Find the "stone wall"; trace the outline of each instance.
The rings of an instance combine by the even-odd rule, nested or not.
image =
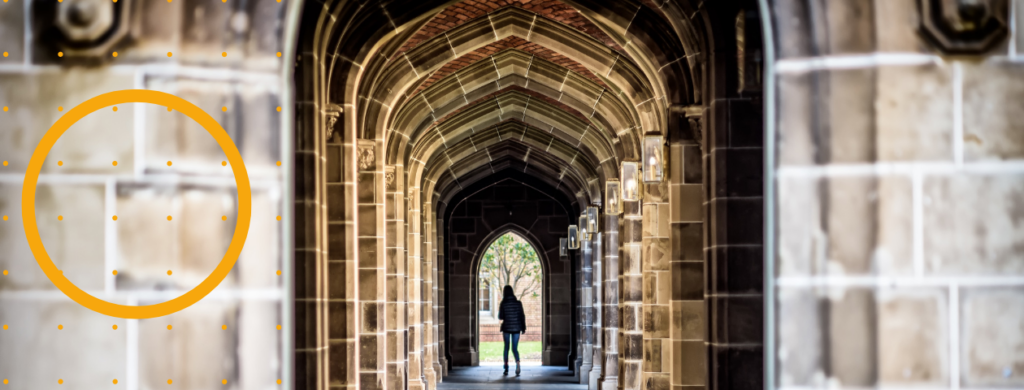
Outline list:
[[[965,56],[946,55],[918,26],[923,22],[918,1],[900,0],[879,2],[834,2],[815,10],[809,3],[775,2],[776,59],[772,76],[777,83],[778,118],[772,124],[778,135],[775,203],[778,211],[775,258],[777,346],[774,356],[779,372],[774,384],[781,388],[830,387],[856,388],[877,387],[986,388],[1024,386],[1022,321],[1024,310],[1024,233],[1020,203],[1024,196],[1024,111],[1019,103],[1024,96],[1024,30],[1020,29],[1024,2],[1010,0],[1009,39],[997,39],[989,50]]]
[[[53,35],[55,7],[73,7],[75,2],[12,1],[0,3],[0,113],[0,183],[0,292],[0,375],[11,388],[47,388],[62,383],[63,388],[93,388],[114,383],[133,389],[175,386],[187,388],[269,388],[291,379],[291,286],[291,120],[287,94],[291,80],[284,76],[287,41],[283,21],[298,9],[286,2],[226,0],[160,2],[123,0],[114,7],[126,13],[116,21],[126,28],[125,35],[74,44]],[[46,278],[27,246],[21,197],[27,163],[43,135],[57,119],[93,96],[124,89],[145,89],[169,92],[200,107],[228,132],[243,157],[252,187],[252,216],[245,247],[227,278],[207,298],[181,311],[152,319],[121,319],[96,313],[69,299]],[[203,281],[223,258],[238,219],[236,184],[225,155],[208,132],[179,111],[152,104],[128,103],[100,109],[75,124],[60,138],[44,162],[34,211],[45,248],[64,277],[98,299],[124,305],[148,305],[174,299]]]

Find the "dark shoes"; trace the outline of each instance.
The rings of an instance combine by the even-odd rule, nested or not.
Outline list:
[[[515,373],[517,377],[520,375],[521,369],[519,362],[517,362],[517,366],[515,372]],[[506,371],[507,373],[507,369],[506,367]]]
[[[508,375],[508,368],[509,368],[507,364],[505,365],[504,366],[504,370],[503,375],[506,376]]]

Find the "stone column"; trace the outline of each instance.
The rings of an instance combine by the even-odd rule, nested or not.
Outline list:
[[[436,256],[434,256],[433,237],[433,225],[431,221],[430,207],[431,203],[423,203],[421,216],[422,222],[422,244],[423,264],[421,271],[423,281],[422,290],[421,309],[423,316],[424,360],[424,376],[428,390],[436,389],[436,384],[439,377],[437,358],[437,344],[435,320],[435,299],[434,294],[435,288],[434,283],[436,272]],[[422,196],[417,192],[417,197]]]
[[[643,373],[643,388],[649,390],[668,388],[670,384],[670,377],[672,362],[670,328],[671,299],[672,285],[669,250],[669,205],[667,201],[668,185],[663,182],[655,184],[646,184],[643,202],[642,236],[643,306]]]
[[[443,237],[440,231],[444,225],[442,219],[437,218],[433,227],[435,242],[434,255],[436,259],[434,263],[435,269],[435,289],[434,294],[435,306],[435,332],[438,342],[438,361],[440,365],[442,377],[448,375],[448,368],[449,366],[447,357],[446,334],[445,307],[444,303],[445,289],[445,276],[443,264],[445,260],[444,253],[444,244]]]
[[[616,215],[604,215],[605,224],[603,236],[604,244],[602,296],[603,305],[602,307],[604,359],[602,374],[602,382],[597,390],[612,390],[618,388],[620,364],[619,358],[620,306],[620,293],[619,289],[621,269],[619,265],[620,242],[619,229],[620,216]]]
[[[707,350],[704,342],[706,317],[704,305],[704,244],[702,162],[700,145],[670,140],[670,204],[672,303],[672,324],[671,328],[673,367],[671,374],[672,386],[684,386],[703,387],[706,382]],[[696,120],[691,120],[691,128],[700,125]]]
[[[592,266],[593,262],[593,248],[597,245],[596,241],[591,240],[583,243],[581,248],[582,254],[580,288],[581,292],[580,297],[581,314],[580,319],[581,325],[580,329],[581,341],[581,354],[580,358],[581,362],[578,378],[580,384],[588,384],[591,370],[593,366],[593,316],[592,285],[593,270]]]
[[[641,252],[641,237],[642,221],[640,201],[624,201],[622,205],[624,212],[622,224],[623,243],[622,252],[622,316],[621,320],[622,332],[622,388],[626,390],[637,390],[641,388],[642,379],[643,339],[643,330],[641,323],[644,309],[642,305],[643,277],[641,270],[642,259]]]
[[[592,305],[592,337],[593,350],[591,359],[593,366],[589,376],[588,389],[594,390],[598,389],[602,371],[603,357],[603,349],[602,314],[603,308],[602,304],[603,286],[602,279],[603,275],[602,271],[603,261],[603,241],[604,233],[597,233],[595,237],[593,248],[592,285],[591,299]],[[604,230],[604,225],[600,227]]]
[[[402,180],[397,179],[402,176],[401,166],[386,166],[384,170],[385,204],[385,229],[384,233],[385,249],[385,319],[386,337],[386,389],[392,390],[405,389],[407,364],[406,360],[407,344],[406,306],[409,300],[406,293],[406,257],[403,249],[406,236],[404,232],[404,195]]]
[[[407,192],[405,200],[409,206],[407,221],[408,239],[407,251],[408,301],[407,307],[408,325],[408,386],[408,390],[419,390],[424,388],[424,382],[425,372],[423,368],[423,362],[426,357],[423,330],[424,326],[424,320],[422,307],[423,269],[422,245],[421,240],[421,219],[419,200],[419,186],[413,186]]]
[[[386,366],[385,344],[386,340],[385,325],[385,253],[384,226],[384,167],[376,158],[383,149],[382,141],[378,142],[359,139],[357,155],[359,171],[357,183],[358,203],[358,219],[357,224],[359,251],[359,291],[358,298],[360,307],[359,358],[359,385],[361,389],[384,389]]]
[[[574,324],[574,330],[576,341],[576,345],[575,352],[570,354],[570,367],[573,371],[575,380],[578,382],[581,377],[580,372],[583,361],[582,357],[584,344],[582,335],[583,327],[582,283],[583,275],[583,253],[589,245],[589,241],[580,240],[580,247],[574,260],[576,265],[574,274],[575,298],[575,308],[576,318]]]

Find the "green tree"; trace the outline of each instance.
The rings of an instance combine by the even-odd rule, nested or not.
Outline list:
[[[507,285],[512,286],[515,293],[520,299],[530,296],[538,296],[541,288],[541,265],[537,254],[532,246],[521,237],[512,233],[506,233],[493,242],[484,254],[480,270],[480,280],[482,289],[488,280],[500,292]]]

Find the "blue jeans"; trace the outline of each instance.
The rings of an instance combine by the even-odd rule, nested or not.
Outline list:
[[[504,348],[503,353],[504,363],[506,367],[508,364],[508,358],[510,339],[511,337],[511,345],[515,360],[518,363],[520,360],[518,348],[518,345],[520,337],[520,333],[518,332],[515,333],[503,332]]]

